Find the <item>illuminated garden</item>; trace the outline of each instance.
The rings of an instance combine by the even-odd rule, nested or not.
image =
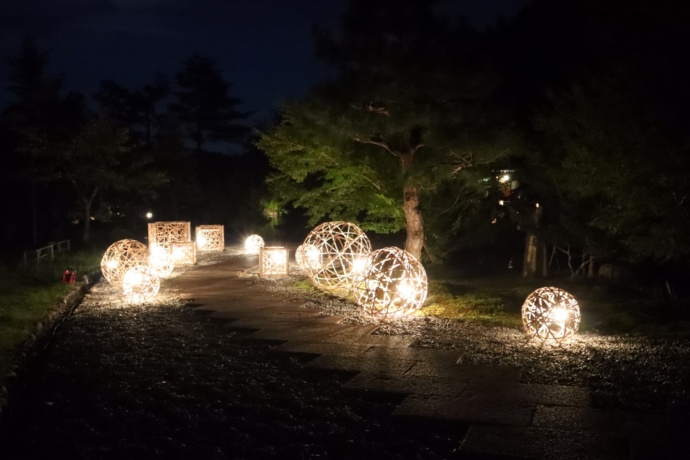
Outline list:
[[[116,2],[106,8],[78,5],[29,9],[17,1],[0,14],[5,84],[0,114],[0,374],[0,458],[40,458],[322,458],[461,459],[690,458],[690,186],[688,56],[690,9],[668,2],[546,1],[482,2],[482,11],[468,2],[353,0],[287,6],[271,0],[247,7],[213,0],[200,5]],[[112,41],[128,45],[126,55],[109,51]],[[309,52],[297,45],[297,30],[308,39]],[[192,54],[182,56],[201,40],[213,39]]]

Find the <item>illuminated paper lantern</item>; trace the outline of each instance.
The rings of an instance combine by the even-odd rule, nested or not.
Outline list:
[[[160,281],[159,277],[152,273],[149,268],[142,266],[138,266],[129,269],[123,276],[122,283],[123,294],[128,297],[131,301],[141,301],[148,300],[154,297],[158,294],[160,287]]]
[[[316,287],[326,290],[339,290],[348,289],[352,286],[354,277],[362,266],[362,261],[371,251],[371,245],[367,236],[359,227],[352,223],[339,221],[322,223],[312,230],[305,239],[303,244],[307,257],[304,258],[307,275]]]
[[[549,342],[559,344],[576,333],[579,327],[581,316],[578,302],[571,294],[557,287],[542,287],[531,293],[526,299],[522,307],[522,319],[524,328],[527,334],[534,338],[543,342]]]
[[[308,265],[315,268],[319,268],[322,266],[321,255],[320,251],[314,245],[304,244],[297,247],[295,254],[295,260],[297,264],[300,269],[306,271],[308,267]]]
[[[266,276],[287,275],[289,271],[289,250],[284,247],[260,247],[259,268],[259,275],[263,277]]]
[[[367,313],[383,317],[401,317],[409,315],[420,309],[426,298],[428,290],[427,278],[425,270],[421,263],[407,251],[396,247],[388,247],[371,252],[366,259],[362,274],[356,278],[352,291],[356,301]]]
[[[149,260],[149,251],[146,245],[135,240],[128,239],[124,239],[116,242],[107,248],[101,260],[101,270],[104,278],[110,283],[116,285],[120,285],[124,274],[131,268],[142,266],[148,266]]]
[[[191,226],[190,222],[180,221],[169,221],[167,222],[156,222],[148,224],[148,238],[149,246],[154,245],[170,248],[173,242],[187,242],[191,241]]]
[[[224,251],[224,225],[201,225],[195,227],[195,239],[198,251]]]
[[[149,266],[153,274],[161,278],[166,278],[170,276],[174,270],[175,265],[173,260],[171,248],[167,248],[153,243],[150,248]]]
[[[252,235],[247,237],[245,241],[245,251],[249,254],[259,254],[260,248],[264,246],[264,241],[262,237],[258,235]]]
[[[172,260],[175,266],[184,265],[191,265],[196,264],[196,248],[194,242],[188,241],[190,242],[175,242],[171,243],[171,248]]]

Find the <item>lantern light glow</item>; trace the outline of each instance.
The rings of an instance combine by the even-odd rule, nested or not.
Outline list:
[[[357,277],[352,291],[356,301],[367,312],[377,316],[386,317],[402,317],[411,315],[422,306],[426,298],[428,290],[426,273],[421,263],[408,252],[396,247],[389,247],[374,251],[366,258],[366,267],[361,276]]]
[[[262,237],[258,235],[252,235],[247,237],[245,241],[245,251],[249,254],[259,254],[261,248],[265,245],[264,241]]]
[[[304,240],[306,267],[307,274],[314,285],[320,289],[331,290],[350,289],[356,276],[356,261],[367,256],[371,251],[371,244],[365,233],[353,223],[339,221],[323,223],[311,231]]]
[[[125,274],[129,269],[140,266],[148,266],[149,260],[149,251],[146,245],[135,240],[128,239],[124,239],[116,242],[109,246],[105,252],[101,261],[101,270],[104,278],[111,284],[120,285]]]
[[[543,287],[536,290],[529,295],[522,306],[522,319],[524,328],[527,334],[534,338],[543,342],[559,344],[575,334],[579,327],[581,316],[578,302],[571,294],[557,287]]]

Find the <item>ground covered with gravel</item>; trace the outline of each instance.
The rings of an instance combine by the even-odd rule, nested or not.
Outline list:
[[[301,357],[273,352],[271,343],[249,340],[244,333],[203,315],[177,297],[165,295],[165,282],[158,300],[147,304],[124,304],[115,291],[104,282],[96,283],[84,300],[36,345],[43,350],[27,363],[10,389],[11,402],[0,418],[2,458],[228,458],[454,458],[466,426],[393,418],[389,414],[401,397],[348,391],[342,387],[350,375],[303,370]],[[524,366],[523,382],[585,386],[592,388],[595,406],[656,413],[679,414],[690,413],[690,339],[686,336],[601,336],[585,333],[560,348],[542,347],[529,342],[519,330],[483,327],[461,322],[428,317],[380,323],[379,334],[410,334],[417,339],[415,347],[457,349],[463,363]],[[295,288],[295,282],[305,277],[298,272],[277,280],[258,279],[255,267],[241,275],[255,280],[256,285],[299,299],[305,308],[319,308],[324,315],[340,315],[350,323],[371,323],[378,321],[360,313],[352,303],[340,298]],[[209,264],[228,257],[244,257],[236,251],[201,259],[198,264]]]

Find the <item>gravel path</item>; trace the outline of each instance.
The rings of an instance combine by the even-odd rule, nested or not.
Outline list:
[[[3,458],[183,458],[453,458],[466,427],[427,421],[403,420],[388,416],[400,397],[345,391],[342,385],[350,376],[336,373],[306,372],[300,357],[272,352],[270,343],[249,340],[240,332],[201,314],[175,297],[162,295],[153,303],[138,306],[122,303],[110,285],[98,282],[80,305],[56,330],[46,350],[25,369],[0,423],[0,442],[3,446]],[[486,327],[432,318],[383,323],[377,333],[414,335],[419,347],[456,349],[465,363],[524,366],[524,382],[585,386],[592,388],[595,406],[671,414],[690,413],[690,340],[686,337],[581,336],[562,348],[539,347],[527,341],[521,331]],[[344,315],[347,322],[364,323],[375,321],[358,313],[351,303],[332,296],[299,292],[290,285],[300,274],[277,280],[260,279],[252,268],[243,274],[261,286],[304,301],[305,308],[320,308],[323,315]],[[200,260],[200,265],[217,262],[218,258],[241,257],[235,250]]]

